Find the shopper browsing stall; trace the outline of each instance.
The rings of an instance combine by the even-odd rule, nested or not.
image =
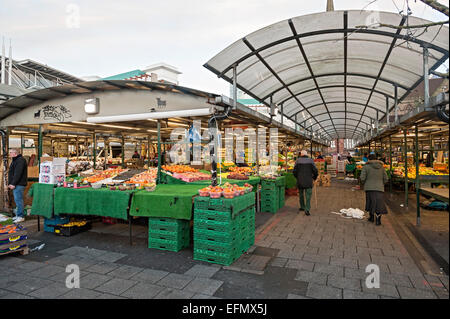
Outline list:
[[[12,190],[15,203],[17,208],[16,217],[13,219],[15,223],[18,223],[24,221],[24,212],[23,214],[24,206],[23,195],[25,188],[27,184],[27,162],[22,156],[17,149],[10,149],[9,155],[12,159],[8,174],[8,188]]]

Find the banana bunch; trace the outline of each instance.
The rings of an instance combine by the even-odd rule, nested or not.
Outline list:
[[[66,224],[60,225],[63,227],[71,227],[75,226],[80,227],[85,225],[88,223],[85,221],[80,221],[78,222],[71,222]]]

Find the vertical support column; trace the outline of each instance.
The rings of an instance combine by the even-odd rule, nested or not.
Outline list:
[[[107,137],[104,137],[104,154],[105,160],[104,165],[104,169],[107,169],[109,153],[109,141]]]
[[[150,143],[151,137],[152,136],[148,135],[147,140],[147,168],[150,168]]]
[[[281,114],[281,123],[283,126],[284,120],[283,121],[284,116],[283,103],[280,104]]]
[[[433,165],[434,157],[434,152],[433,139],[431,133],[430,135],[430,157],[431,155],[430,161],[431,165]]]
[[[41,159],[43,151],[43,128],[42,124],[39,125],[38,138],[38,160],[39,170],[40,172],[40,167]]]
[[[161,127],[160,120],[158,120],[157,125],[157,142],[158,160],[157,179],[157,183],[158,185],[161,181],[161,141]]]
[[[398,121],[398,88],[397,84],[394,84],[394,120],[397,125]]]
[[[390,97],[386,96],[386,121],[387,129],[390,125],[389,110],[389,98]]]
[[[76,157],[78,161],[79,153],[79,146],[78,139],[77,137],[75,142],[76,152]]]
[[[97,155],[96,151],[97,145],[96,134],[94,130],[93,137],[93,168],[95,171],[96,167],[96,163]]]
[[[404,180],[405,188],[405,208],[409,207],[408,206],[408,174],[407,153],[407,130],[405,127],[404,132],[404,162],[405,176]]]
[[[233,65],[233,109],[236,109],[237,107],[237,65]]]
[[[420,189],[419,160],[419,148],[418,143],[419,145],[418,134],[418,127],[416,124],[415,129],[415,158],[416,178],[415,182],[416,198],[416,202],[417,218],[416,225],[420,227]]]
[[[127,167],[125,165],[125,140],[124,135],[122,135],[121,140],[121,162],[122,168],[123,168]]]
[[[21,154],[23,154],[24,146],[24,135],[23,134],[20,135],[21,137],[20,136],[21,140]]]
[[[430,98],[429,89],[429,74],[428,55],[428,48],[425,44],[423,47],[423,62],[424,90],[424,101],[425,107],[429,107],[429,96]]]
[[[392,139],[390,134],[389,136],[389,158],[390,172],[389,185],[389,189],[392,194]]]

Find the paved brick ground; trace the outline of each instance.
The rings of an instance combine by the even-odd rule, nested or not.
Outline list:
[[[249,261],[269,262],[263,270],[249,271],[242,269],[242,262],[228,268],[192,260],[192,247],[177,253],[165,252],[146,248],[145,230],[140,229],[134,245],[128,247],[127,224],[114,226],[114,234],[96,230],[69,238],[62,238],[46,233],[31,232],[30,238],[39,244],[43,241],[47,245],[42,251],[25,256],[16,255],[0,257],[0,298],[62,298],[116,299],[127,298],[145,299],[156,298],[202,299],[229,298],[235,299],[268,298],[301,299],[317,298],[352,299],[410,298],[448,299],[448,276],[424,272],[424,267],[418,266],[397,234],[390,215],[383,219],[383,226],[377,227],[365,220],[347,219],[332,213],[344,208],[364,208],[364,192],[352,190],[350,184],[333,182],[332,187],[318,189],[317,207],[313,196],[311,216],[305,216],[303,212],[299,213],[297,197],[289,197],[285,207],[258,228],[255,245],[247,257]],[[66,289],[66,267],[69,263],[80,265],[80,289]],[[370,264],[377,264],[380,270],[380,288],[367,288],[365,283],[368,275],[365,268]]]

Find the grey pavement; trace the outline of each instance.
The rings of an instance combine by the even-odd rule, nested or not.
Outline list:
[[[350,184],[332,182],[332,187],[319,187],[317,208],[313,197],[311,217],[298,212],[298,197],[287,197],[285,206],[277,214],[258,213],[256,219],[260,226],[256,231],[255,244],[249,252],[229,267],[193,260],[192,246],[179,252],[171,252],[147,248],[146,236],[134,237],[132,247],[128,242],[128,224],[104,225],[100,228],[68,238],[57,237],[52,234],[37,231],[30,225],[30,236],[35,244],[46,243],[46,247],[41,251],[24,256],[16,255],[0,256],[0,299],[126,299],[213,299],[217,298],[238,299],[267,298],[302,299],[384,299],[391,298],[414,299],[449,299],[448,276],[423,268],[423,259],[416,262],[417,256],[398,234],[389,215],[383,217],[382,226],[377,227],[365,220],[347,219],[332,213],[344,208],[364,208],[364,192],[353,191]],[[80,288],[67,288],[65,282],[70,273],[65,270],[70,263],[80,266]],[[370,288],[365,285],[369,274],[365,268],[373,263],[379,267],[380,288]],[[143,235],[145,226],[140,226],[138,234]]]

